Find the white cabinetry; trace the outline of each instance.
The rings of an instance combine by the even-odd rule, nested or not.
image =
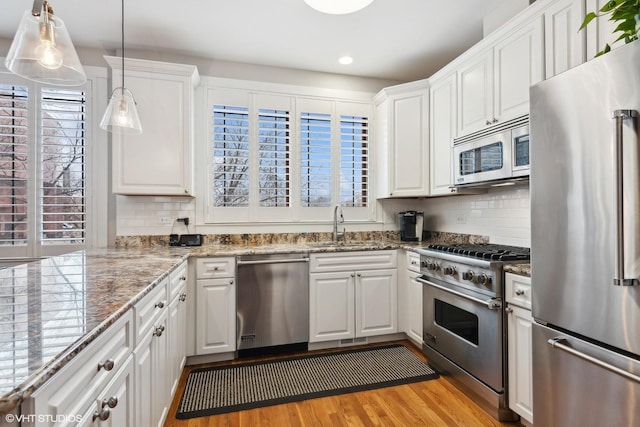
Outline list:
[[[508,349],[509,407],[529,423],[533,423],[532,357],[532,340],[531,336],[533,319],[531,315],[531,278],[505,272],[505,287],[507,306]]]
[[[456,189],[451,189],[452,179],[452,172],[451,168],[452,160],[451,150],[453,139],[456,135],[457,101],[457,84],[455,71],[443,77],[439,77],[431,82],[430,93],[430,139],[429,143],[430,149],[430,195],[435,196],[456,193]]]
[[[385,88],[376,98],[376,122],[381,122],[383,130],[376,132],[377,137],[384,139],[377,142],[378,146],[387,151],[389,168],[388,183],[383,183],[388,191],[380,190],[381,197],[401,197],[424,196],[429,194],[429,186],[428,105],[428,83],[425,79],[406,84]],[[384,155],[379,158],[384,159]]]
[[[371,251],[367,252],[356,252],[312,254],[310,261],[310,342],[329,341],[388,334],[397,332],[397,292],[396,251]]]
[[[542,80],[544,73],[543,20],[540,15],[532,20],[518,26],[495,42],[490,47],[471,56],[462,63],[457,72],[458,94],[458,136],[465,135],[491,125],[528,113],[529,87]]]
[[[114,133],[112,137],[113,147],[113,191],[117,194],[140,195],[193,195],[193,97],[194,87],[200,82],[196,66],[132,59],[125,59],[125,86],[131,90],[135,98],[143,130],[142,135],[122,135]],[[117,57],[105,57],[112,69],[112,86],[120,86],[122,59]]]
[[[46,416],[50,419],[60,420],[59,425],[77,425],[76,416],[83,416],[82,425],[96,425],[100,422],[121,426],[134,426],[133,385],[132,381],[133,363],[131,356],[133,345],[133,318],[130,311],[122,317],[58,372],[22,404],[22,413]],[[31,419],[22,423],[23,427],[43,425],[43,420]]]
[[[177,389],[182,370],[186,361],[187,307],[186,303],[187,293],[187,262],[185,261],[175,270],[171,273],[169,281],[169,306],[168,321],[169,343],[170,393],[173,397]]]
[[[420,347],[423,341],[422,332],[423,327],[422,322],[423,318],[422,307],[422,284],[416,280],[420,275],[420,259],[419,254],[411,251],[406,251],[404,259],[406,265],[399,266],[399,270],[403,266],[402,278],[399,282],[399,290],[398,313],[400,325],[400,329],[407,334],[410,339]]]
[[[135,371],[136,425],[153,426],[162,426],[166,417],[171,397],[170,392],[172,371],[169,367],[168,316],[168,292],[167,285],[170,280],[166,279],[134,306],[134,310],[136,329],[136,347],[134,351]]]
[[[585,51],[584,47],[585,31],[577,32],[585,15],[584,6],[584,0],[561,0],[551,2],[544,12],[545,52],[545,78],[549,78],[580,64],[585,61]]]
[[[196,264],[196,355],[232,352],[236,350],[236,298],[235,275],[235,258],[231,257],[222,258],[198,258]]]

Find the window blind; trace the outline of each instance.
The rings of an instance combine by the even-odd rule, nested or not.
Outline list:
[[[340,203],[342,206],[355,207],[367,207],[368,201],[368,118],[359,116],[346,116],[342,115],[340,121]]]
[[[247,107],[219,105],[213,105],[213,183],[214,207],[247,207],[249,203],[249,115]]]
[[[288,111],[265,109],[260,109],[258,113],[258,137],[259,147],[258,151],[259,163],[259,181],[258,186],[260,207],[290,207],[290,116]]]
[[[300,122],[301,135],[300,139],[301,153],[300,165],[301,175],[301,207],[324,207],[331,206],[332,200],[332,185],[331,114],[323,114],[302,112]]]

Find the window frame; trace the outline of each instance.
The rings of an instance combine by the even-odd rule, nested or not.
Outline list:
[[[331,220],[334,206],[340,202],[340,133],[341,116],[360,116],[368,118],[368,179],[367,190],[368,198],[366,207],[342,206],[346,222],[375,223],[375,200],[372,186],[373,134],[373,110],[372,97],[346,91],[296,87],[284,85],[211,78],[212,81],[224,81],[224,85],[203,83],[202,94],[204,127],[206,144],[206,161],[206,179],[202,179],[201,221],[203,225],[219,225],[280,224],[325,223]],[[249,108],[251,144],[257,144],[257,118],[259,109],[286,109],[281,105],[289,102],[291,144],[290,185],[290,207],[259,207],[257,198],[258,180],[250,180],[250,204],[248,208],[240,207],[215,208],[213,201],[213,122],[212,111],[213,105],[230,105]],[[308,208],[301,206],[300,191],[301,185],[300,154],[300,113],[306,109],[310,112],[330,114],[332,125],[332,200],[329,206]],[[257,155],[250,153],[250,167],[257,172]]]
[[[28,143],[27,222],[27,244],[22,246],[0,246],[0,261],[27,261],[44,257],[59,255],[83,249],[107,248],[110,238],[109,215],[112,211],[112,199],[110,195],[109,171],[110,161],[107,133],[99,129],[99,121],[108,100],[108,90],[107,69],[100,67],[86,66],[87,82],[81,86],[57,88],[84,91],[86,99],[85,124],[85,153],[84,166],[86,170],[85,179],[85,240],[83,244],[43,244],[41,237],[42,207],[42,199],[40,195],[41,148],[40,139],[40,131],[42,124],[42,110],[39,104],[41,97],[41,88],[56,88],[56,85],[43,85],[15,75],[7,71],[4,65],[0,65],[0,83],[27,87],[29,95],[28,114]],[[1,64],[4,64],[4,58],[0,58]]]

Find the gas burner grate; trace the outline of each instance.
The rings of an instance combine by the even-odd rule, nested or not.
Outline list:
[[[530,261],[530,248],[493,244],[454,244],[450,245],[430,244],[427,249],[456,254],[469,257],[495,261]]]

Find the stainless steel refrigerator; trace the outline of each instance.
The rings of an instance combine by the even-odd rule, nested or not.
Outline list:
[[[637,426],[640,421],[640,239],[640,156],[638,132],[640,109],[640,41],[636,41],[531,87],[531,237],[533,340],[533,402],[534,424],[541,426]]]

